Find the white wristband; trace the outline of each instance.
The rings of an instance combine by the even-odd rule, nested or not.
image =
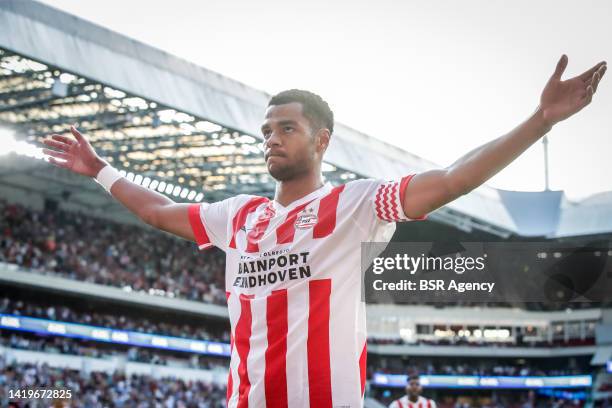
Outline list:
[[[95,178],[95,181],[102,185],[109,194],[112,186],[115,182],[123,177],[117,170],[110,165],[107,165],[101,169]]]

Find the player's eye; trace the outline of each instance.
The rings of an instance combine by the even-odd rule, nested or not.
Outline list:
[[[285,126],[284,129],[285,132],[290,132],[294,130],[294,128],[290,126]]]

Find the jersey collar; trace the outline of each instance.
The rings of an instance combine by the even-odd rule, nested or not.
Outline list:
[[[325,182],[321,187],[305,196],[296,200],[295,200],[286,206],[283,206],[275,200],[273,200],[270,202],[275,210],[285,211],[305,203],[325,194],[329,193],[333,188],[330,182]]]

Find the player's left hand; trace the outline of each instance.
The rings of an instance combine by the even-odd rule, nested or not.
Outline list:
[[[568,57],[564,54],[559,61],[555,71],[546,85],[541,95],[539,108],[543,115],[545,121],[551,126],[571,116],[581,110],[591,102],[593,95],[597,90],[598,85],[607,68],[605,61],[600,62],[590,69],[576,77],[562,81],[561,77],[568,63]]]

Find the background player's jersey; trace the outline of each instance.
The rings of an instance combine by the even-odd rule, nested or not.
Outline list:
[[[417,401],[413,402],[408,399],[408,396],[404,395],[403,397],[399,399],[392,402],[389,406],[389,408],[436,408],[436,404],[433,400],[429,399],[419,396]]]
[[[232,351],[228,384],[228,407],[358,407],[362,405],[366,362],[366,333],[365,304],[361,300],[360,247],[362,241],[387,242],[395,230],[394,221],[408,221],[402,209],[401,197],[411,175],[399,181],[358,180],[334,188],[328,184],[285,207],[264,197],[241,195],[213,204],[195,204],[190,207],[190,219],[199,248],[217,246],[226,252],[226,290],[232,334]]]

